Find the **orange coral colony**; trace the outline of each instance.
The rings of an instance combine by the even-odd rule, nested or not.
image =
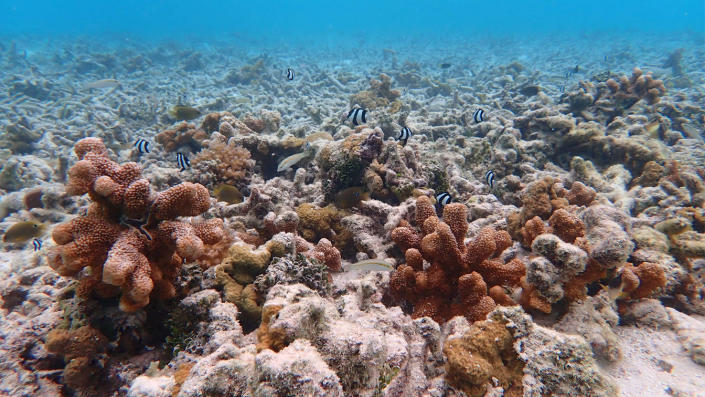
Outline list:
[[[525,264],[516,258],[506,263],[496,257],[513,244],[507,231],[497,231],[491,228],[482,229],[473,240],[465,245],[464,240],[468,230],[467,209],[463,204],[456,203],[445,206],[442,220],[438,218],[428,197],[420,196],[416,203],[416,221],[421,227],[421,235],[405,222],[392,231],[392,239],[405,251],[406,263],[401,265],[390,275],[390,292],[394,298],[409,301],[413,306],[412,318],[428,316],[441,323],[457,315],[463,315],[471,321],[482,320],[499,303],[504,304],[512,302],[500,286],[517,286],[525,272]],[[423,261],[427,261],[431,264],[424,270]]]
[[[118,164],[109,159],[107,149],[99,138],[85,138],[76,143],[74,150],[80,160],[70,169],[67,192],[72,195],[88,194],[94,202],[85,214],[56,227],[53,232],[53,238],[57,245],[50,252],[48,258],[50,266],[63,276],[82,277],[79,291],[94,292],[103,298],[121,294],[120,309],[130,312],[146,306],[152,296],[164,299],[174,297],[176,293],[173,282],[184,260],[193,261],[205,255],[206,245],[216,244],[224,235],[222,219],[213,219],[196,224],[174,220],[180,216],[195,216],[207,211],[210,206],[209,192],[202,185],[185,182],[158,193],[151,192],[148,180],[141,177],[141,171],[137,163]],[[91,269],[89,273],[80,271],[87,267]]]

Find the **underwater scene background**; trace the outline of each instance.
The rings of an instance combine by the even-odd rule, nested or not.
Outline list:
[[[253,2],[225,1],[24,2],[1,0],[0,11],[0,396],[705,396],[705,1],[502,1]]]

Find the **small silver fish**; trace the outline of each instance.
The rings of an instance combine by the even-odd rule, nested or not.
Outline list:
[[[298,163],[305,158],[309,156],[309,151],[303,151],[305,152],[298,153],[290,156],[281,161],[278,166],[277,172],[281,172],[286,170]]]
[[[346,271],[392,271],[396,268],[392,264],[382,259],[368,259],[351,264],[343,265],[343,270]]]
[[[85,86],[86,89],[93,89],[114,88],[120,86],[120,82],[114,79],[101,79],[103,80],[99,80],[89,83],[88,82]]]

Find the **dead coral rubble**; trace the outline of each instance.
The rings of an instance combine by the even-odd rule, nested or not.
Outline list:
[[[86,213],[56,227],[52,234],[57,246],[52,248],[48,256],[49,265],[62,275],[81,278],[81,290],[94,292],[101,297],[115,296],[121,293],[120,308],[125,311],[134,311],[148,304],[152,296],[164,299],[175,297],[176,291],[173,282],[184,261],[195,261],[205,254],[206,245],[218,243],[224,236],[222,219],[213,219],[199,223],[190,223],[174,220],[180,216],[195,216],[207,211],[210,206],[209,192],[202,185],[185,182],[158,193],[151,191],[148,180],[141,177],[140,167],[135,163],[118,164],[109,159],[107,150],[102,141],[96,138],[85,138],[76,143],[74,150],[80,160],[70,169],[67,191],[71,196],[88,193],[93,203]],[[91,269],[90,273],[80,272],[87,267]]]
[[[422,231],[420,234],[407,224],[403,224],[392,231],[392,238],[405,253],[406,264],[401,265],[391,274],[390,291],[393,297],[410,302],[413,306],[412,318],[428,316],[441,323],[457,315],[464,315],[471,321],[482,320],[496,305],[496,300],[488,294],[488,287],[503,285],[516,286],[525,272],[525,265],[516,258],[506,263],[496,257],[513,244],[507,231],[496,231],[490,228],[482,229],[473,240],[465,244],[464,239],[468,229],[467,208],[462,204],[449,204],[444,208],[442,221],[438,218],[428,196],[421,196],[417,199],[416,220]],[[501,290],[493,289],[496,298],[506,302],[509,298]],[[431,264],[425,271],[423,263],[425,259]]]

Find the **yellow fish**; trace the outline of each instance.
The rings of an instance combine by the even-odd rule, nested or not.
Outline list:
[[[24,221],[22,222],[17,222],[8,229],[6,231],[3,237],[3,242],[12,243],[23,243],[33,238],[40,236],[45,231],[45,225],[35,221]]]
[[[200,110],[196,109],[196,108],[184,105],[175,105],[168,113],[173,117],[178,120],[191,120],[200,116],[201,114]]]
[[[213,189],[213,195],[220,201],[226,202],[230,204],[237,204],[242,203],[243,199],[242,193],[234,186],[225,183],[221,183]]]
[[[365,191],[364,187],[349,187],[337,193],[335,197],[334,202],[337,207],[341,209],[348,209],[357,206],[362,200],[366,200],[370,199],[369,193]]]

